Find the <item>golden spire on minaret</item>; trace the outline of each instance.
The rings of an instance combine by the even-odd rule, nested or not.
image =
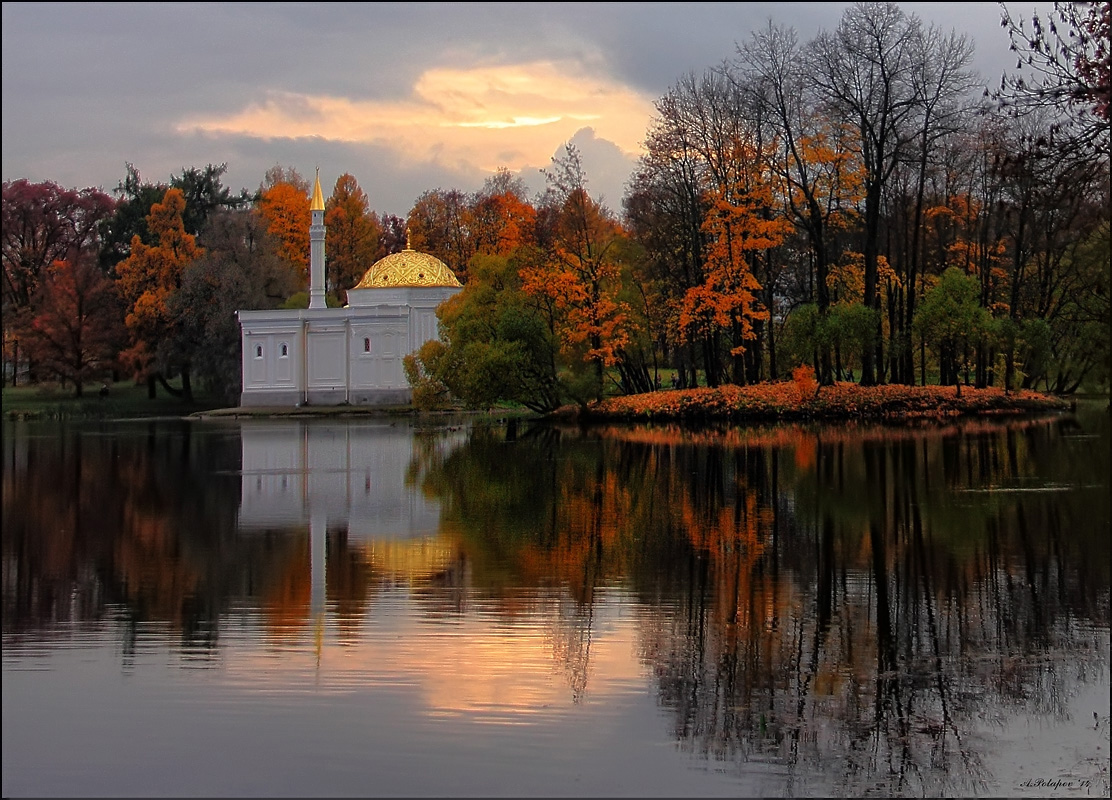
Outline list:
[[[412,250],[411,243],[411,235],[409,227],[407,225],[406,230],[406,250]]]
[[[319,180],[319,166],[316,170],[316,176],[312,199],[310,209],[312,211],[325,211],[325,206]]]

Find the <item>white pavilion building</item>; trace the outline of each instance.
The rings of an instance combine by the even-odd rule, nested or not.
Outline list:
[[[436,308],[463,288],[451,270],[439,259],[409,248],[387,256],[373,264],[354,288],[348,291],[348,306],[328,309],[325,302],[325,206],[317,174],[311,204],[310,243],[310,301],[308,309],[246,310],[237,311],[242,343],[242,385],[240,406],[373,405],[403,405],[411,402],[412,392],[403,370],[403,358],[438,336]]]

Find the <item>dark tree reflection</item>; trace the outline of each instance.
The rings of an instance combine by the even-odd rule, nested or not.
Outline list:
[[[482,433],[425,474],[426,489],[445,499],[445,518],[458,526],[478,584],[519,586],[529,580],[560,580],[579,605],[589,609],[593,588],[619,578],[627,580],[640,598],[643,660],[657,677],[661,704],[672,710],[677,741],[708,758],[762,760],[787,768],[789,776],[822,775],[843,793],[966,794],[985,790],[983,719],[1016,713],[1061,714],[1071,685],[1086,673],[1106,669],[1109,614],[1107,459],[1089,438],[1070,443],[1057,419],[1004,422],[963,422],[914,430],[877,428],[686,431],[674,428],[544,429],[507,441]]]

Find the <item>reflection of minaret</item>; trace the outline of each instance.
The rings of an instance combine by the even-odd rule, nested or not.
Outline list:
[[[326,568],[327,552],[326,541],[327,519],[326,513],[323,509],[318,511],[314,509],[311,513],[310,522],[311,554],[311,592],[310,615],[313,621],[316,653],[319,667],[323,641],[326,598]]]
[[[324,214],[325,208],[319,180],[319,169],[318,167],[310,209],[311,213],[310,238],[310,309],[326,309],[325,292],[325,235]]]

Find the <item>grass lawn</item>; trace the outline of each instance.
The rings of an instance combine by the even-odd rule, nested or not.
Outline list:
[[[193,404],[174,397],[159,385],[155,399],[149,399],[146,385],[137,385],[127,381],[110,385],[106,396],[100,396],[100,382],[85,386],[84,397],[76,398],[72,387],[61,388],[58,384],[44,384],[28,386],[5,386],[2,391],[2,406],[5,419],[92,419],[170,416],[184,416],[195,412],[217,408],[225,404],[196,392]]]

